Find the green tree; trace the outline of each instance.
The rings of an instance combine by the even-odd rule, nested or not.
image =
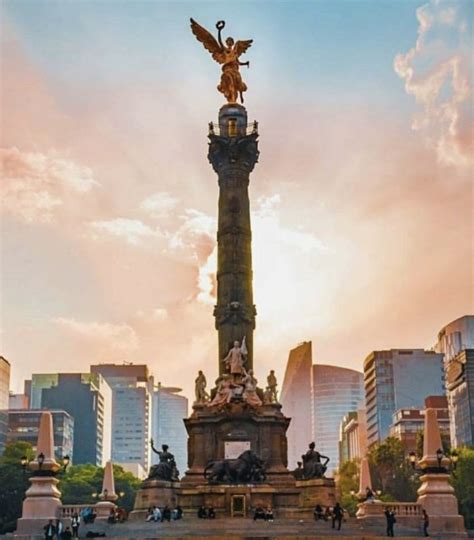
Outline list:
[[[359,479],[360,465],[358,460],[351,460],[345,462],[340,465],[337,476],[337,482],[340,494],[341,494],[341,504],[345,510],[347,510],[350,515],[355,515],[357,508],[357,504],[358,502],[356,498],[351,492],[356,493],[359,487]]]
[[[24,455],[28,460],[33,459],[34,455],[31,444],[22,441],[7,443],[3,454],[0,458],[0,535],[15,530],[16,526],[16,520],[21,516],[23,499],[26,490],[29,486],[28,477],[21,464],[21,459]]]
[[[77,465],[69,467],[66,473],[61,477],[59,488],[62,494],[62,500],[64,504],[93,504],[98,501],[92,496],[101,492],[103,479],[104,469],[90,464],[84,465]],[[114,469],[115,489],[117,494],[123,492],[124,495],[116,503],[128,511],[133,509],[134,501],[136,493],[141,483],[133,474],[124,471],[122,467],[114,464]]]
[[[368,453],[368,458],[371,472],[372,480],[375,489],[381,489],[383,494],[397,501],[404,501],[408,502],[415,501],[417,497],[417,490],[419,486],[419,481],[414,474],[404,455],[404,451],[400,441],[393,437],[389,437],[381,443],[372,446]]]
[[[474,528],[474,448],[462,448],[457,451],[459,458],[456,469],[451,480],[458,500],[460,513],[464,516],[466,527],[470,529]]]

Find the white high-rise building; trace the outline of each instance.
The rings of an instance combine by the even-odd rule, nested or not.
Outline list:
[[[152,416],[153,388],[153,377],[149,375],[148,367],[144,365],[124,364],[100,364],[91,366],[91,373],[100,373],[110,386],[112,390],[111,456],[114,463],[121,464],[129,468],[131,464],[139,464],[146,473],[150,466],[150,447]]]
[[[188,415],[188,398],[178,394],[182,389],[178,388],[162,387],[159,383],[154,392],[153,413],[153,430],[152,428],[154,442],[157,449],[163,444],[167,444],[171,453],[175,456],[176,464],[181,476],[183,476],[187,469],[187,432],[183,421]],[[152,453],[152,464],[158,463],[158,456]]]

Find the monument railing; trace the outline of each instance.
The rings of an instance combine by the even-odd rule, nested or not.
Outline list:
[[[235,130],[235,135],[242,133],[238,133],[242,128],[239,126],[229,127],[231,126],[225,126],[225,131],[218,123],[214,122],[209,122],[209,135],[215,135],[219,136],[224,135],[230,135],[233,128]],[[250,123],[245,126],[245,135],[258,134],[258,121],[253,121],[255,122]]]
[[[64,519],[71,518],[75,513],[80,514],[81,511],[87,508],[93,508],[95,504],[71,504],[69,505],[62,505],[60,509],[59,508],[60,519]]]
[[[422,516],[422,505],[415,503],[398,502],[394,503],[387,502],[383,504],[385,508],[389,507],[394,511],[397,516]]]

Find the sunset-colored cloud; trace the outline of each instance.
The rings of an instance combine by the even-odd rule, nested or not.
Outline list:
[[[107,354],[129,354],[139,348],[139,339],[134,329],[129,324],[117,324],[107,323],[78,321],[73,318],[57,317],[53,322],[68,336],[84,346],[93,348],[96,355]]]
[[[446,165],[464,166],[473,164],[474,138],[474,118],[472,104],[472,37],[466,29],[466,17],[469,6],[461,3],[432,0],[418,8],[416,14],[419,24],[417,42],[406,54],[400,53],[394,58],[394,69],[405,84],[406,93],[414,96],[422,110],[414,118],[412,128],[421,132],[436,152],[439,162]]]
[[[0,190],[4,209],[26,223],[41,222],[53,222],[56,215],[57,207],[63,205],[64,196],[69,193],[83,194],[99,184],[94,178],[91,168],[80,165],[69,159],[63,157],[53,150],[44,153],[38,152],[23,152],[15,147],[0,149],[1,167],[0,171],[2,178]]]
[[[162,237],[162,234],[159,229],[153,228],[141,221],[136,219],[122,218],[116,218],[110,220],[96,221],[89,223],[90,227],[93,231],[92,233],[93,237],[97,239],[101,236],[110,236],[119,238],[132,245],[137,245],[145,239],[150,238]]]
[[[158,192],[148,197],[140,204],[140,208],[145,211],[151,216],[160,218],[168,216],[172,210],[176,209],[179,199],[176,197],[171,195],[167,192]]]

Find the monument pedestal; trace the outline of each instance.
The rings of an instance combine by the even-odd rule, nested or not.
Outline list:
[[[142,484],[137,494],[135,501],[134,509],[130,514],[129,519],[142,521],[146,518],[149,508],[155,506],[161,509],[165,506],[173,508],[178,504],[177,499],[177,492],[180,486],[180,482],[173,482],[161,480],[147,479]]]
[[[465,530],[463,517],[459,515],[458,506],[458,502],[454,494],[454,489],[449,483],[449,474],[434,473],[432,474],[426,474],[421,477],[422,486],[418,489],[418,498],[417,503],[420,504],[427,513],[429,517],[429,530],[430,534],[449,535],[450,538],[466,538],[467,534]]]
[[[205,469],[210,461],[228,458],[237,458],[245,449],[250,449],[261,459],[266,462],[266,477],[265,484],[294,485],[295,479],[287,468],[287,444],[286,433],[290,420],[281,413],[281,405],[277,404],[264,405],[256,408],[251,407],[245,403],[230,403],[220,410],[213,407],[197,407],[189,418],[184,420],[189,437],[188,442],[188,460],[189,468],[181,482],[182,486],[188,487],[203,483]]]

